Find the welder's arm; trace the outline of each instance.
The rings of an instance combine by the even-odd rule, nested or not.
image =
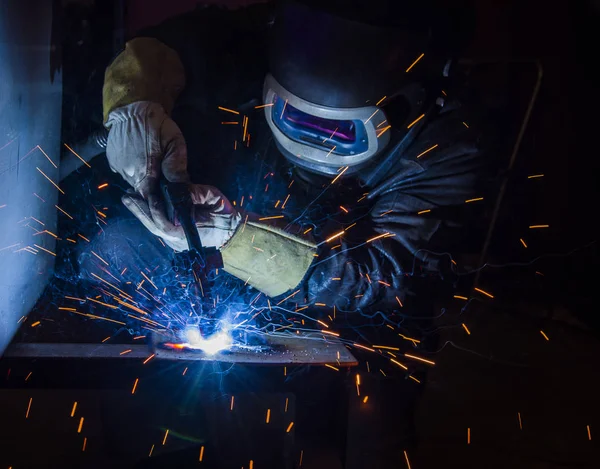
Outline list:
[[[175,101],[185,84],[185,73],[177,53],[157,40],[149,38],[137,38],[128,42],[124,51],[118,55],[106,70],[103,91],[103,109],[105,124],[109,131],[106,154],[111,169],[121,175],[135,191],[147,199],[158,194],[158,182],[163,175],[169,182],[185,182],[189,180],[187,172],[187,148],[180,129],[169,116]]]
[[[387,191],[376,196],[370,214],[338,238],[322,245],[318,257],[307,275],[305,295],[310,302],[320,302],[349,311],[375,305],[383,308],[403,302],[408,289],[408,278],[413,272],[414,263],[431,272],[439,272],[441,258],[427,251],[432,245],[432,238],[443,239],[460,220],[471,206],[466,207],[464,201],[474,196],[477,178],[478,154],[476,149],[455,147],[427,162],[408,161],[404,169],[398,173],[395,181],[392,177]]]
[[[203,247],[215,247],[221,251],[225,271],[272,297],[280,295],[296,287],[300,284],[313,260],[316,250],[314,244],[272,226],[247,220],[242,221],[242,216],[219,190],[210,186],[190,184],[190,193],[194,207],[194,217]],[[185,233],[175,220],[171,221],[167,219],[158,199],[149,201],[134,193],[123,196],[123,203],[143,224],[149,231],[161,238],[176,251],[188,250]]]

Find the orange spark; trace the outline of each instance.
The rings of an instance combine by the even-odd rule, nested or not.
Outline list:
[[[476,198],[465,200],[465,203],[470,203],[472,202],[484,200],[484,198],[482,197],[478,197],[480,198]]]
[[[278,216],[274,216],[259,218],[259,221],[269,220],[273,219],[277,219],[284,218],[284,215],[276,215]]]
[[[169,429],[167,429],[164,436],[162,444],[164,446],[166,443],[167,438],[169,433]]]
[[[357,343],[353,343],[352,345],[356,347],[361,348],[372,352],[376,351],[373,349],[368,347]]]
[[[389,350],[398,351],[401,349],[394,347],[379,345],[373,345],[372,347],[376,349],[384,349]]]
[[[84,417],[81,417],[80,420],[78,428],[77,433],[81,433],[81,432],[83,425],[84,421]]]
[[[379,112],[379,109],[376,109],[373,113],[365,122],[365,124],[369,122],[374,115],[378,112]]]
[[[34,398],[30,397],[26,413],[26,420],[28,417],[30,412],[32,401],[32,399]]]
[[[292,430],[294,423],[295,422],[290,422],[290,423],[287,428],[286,431],[286,433],[290,433],[291,429]]]
[[[327,154],[326,157],[329,157],[331,153],[335,150],[337,146],[335,144]]]
[[[378,138],[379,138],[391,128],[391,125],[388,125],[382,129],[380,129],[376,136]]]
[[[199,462],[202,462],[203,461],[204,451],[205,447],[203,446],[201,446],[200,451],[199,458]]]
[[[332,181],[330,184],[332,185],[333,184],[348,170],[349,166],[346,166]]]
[[[329,242],[338,237],[343,235],[344,233],[344,231],[340,231],[340,232],[335,234],[329,238],[325,240],[325,242]]]
[[[471,336],[471,333],[467,326],[463,323],[462,322],[462,326],[469,336],[470,334]]]
[[[50,182],[64,195],[65,194],[63,190],[50,178],[38,167],[35,168]]]
[[[490,298],[494,298],[494,296],[487,292],[478,288],[474,288],[474,290],[487,296]]]
[[[521,238],[520,237],[520,241],[524,247],[525,248],[527,248],[528,247],[525,241]]]
[[[231,396],[230,409],[230,411],[232,411],[234,407],[234,396]]]
[[[459,299],[467,301],[468,299],[468,298],[463,296],[457,295],[452,296],[456,299]]]
[[[296,290],[296,291],[287,297],[282,300],[278,303],[276,304],[279,305],[284,302],[288,299],[293,297],[294,296],[299,292],[300,292],[300,290]]]
[[[275,104],[271,103],[270,104],[266,104],[255,106],[255,109],[259,109],[267,107],[271,107]]]
[[[37,326],[41,324],[41,322],[39,321],[37,321],[32,324],[31,325],[32,328]]]
[[[345,213],[349,213],[349,212],[345,207],[341,206],[340,205],[340,209],[344,211]]]
[[[366,404],[368,400],[369,396],[365,396],[363,399],[363,404]]]
[[[61,212],[72,220],[73,220],[73,217],[60,207],[57,205],[55,205],[56,208],[61,211]]]
[[[410,354],[406,354],[405,352],[404,356],[420,361],[421,361],[428,364],[435,365],[435,362],[419,357]]]
[[[77,401],[75,401],[73,405],[72,410],[70,416],[70,417],[74,417],[76,411],[77,405]]]
[[[425,115],[426,114],[421,114],[420,116],[407,126],[407,129],[409,129],[422,119]]]
[[[40,246],[34,243],[34,247],[35,246],[40,249],[56,257],[56,255],[55,253]]]
[[[237,115],[241,114],[237,111],[233,110],[219,106],[218,105],[218,109],[223,111],[232,113]]]
[[[394,359],[391,359],[389,360],[402,368],[406,370],[408,370],[408,368],[406,366],[399,362]]]
[[[65,143],[64,142],[64,146],[70,151],[78,158],[88,167],[91,168],[91,166],[80,156],[70,147]]]
[[[247,132],[248,118],[245,116],[243,116],[243,132],[242,141],[243,143],[246,139]]]
[[[386,233],[379,235],[367,240],[366,243],[369,243],[381,238],[388,236],[389,234],[387,231]]]
[[[424,57],[424,53],[421,53],[421,55],[406,69],[406,73],[407,73]]]
[[[522,425],[522,421],[520,412],[516,413],[518,414],[518,419],[520,431],[521,430],[523,429]]]
[[[591,433],[590,425],[587,425],[588,440],[590,441],[592,440]]]
[[[424,155],[433,150],[439,146],[439,144],[436,144],[431,147],[425,150],[415,157],[417,158],[417,159]]]
[[[545,334],[543,330],[540,330],[540,332],[547,341],[549,341],[549,337]]]
[[[266,416],[266,424],[269,424],[270,421],[271,411],[270,409],[267,409]]]
[[[103,262],[106,266],[109,266],[109,263],[107,262],[100,256],[93,251],[91,251],[93,255]]]
[[[339,368],[337,368],[329,364],[325,364],[325,366],[332,369],[336,371],[339,371]]]
[[[422,214],[431,212],[430,208],[425,210],[420,211],[416,214],[420,215]]]
[[[544,174],[538,174],[534,175],[528,176],[528,179],[530,179],[544,177]]]
[[[468,427],[467,432],[467,444],[470,445],[471,435],[470,427]]]
[[[147,277],[141,270],[140,273],[150,284],[152,284],[155,289],[159,289],[158,288],[154,283],[154,282]]]
[[[533,225],[529,226],[530,229],[547,228],[549,228],[549,225]]]
[[[87,441],[87,437],[84,437],[83,445],[82,448],[82,452],[84,452],[86,448]]]
[[[462,122],[464,126],[468,129],[469,129],[469,127],[464,121]]]
[[[44,155],[57,170],[58,167],[40,146],[41,145],[37,145],[37,147]]]
[[[407,469],[411,469],[411,467],[407,453],[407,451],[405,450],[403,451],[407,466]]]
[[[154,353],[149,356],[149,357],[145,359],[143,363],[144,365],[148,363],[151,359],[155,357],[155,354]]]

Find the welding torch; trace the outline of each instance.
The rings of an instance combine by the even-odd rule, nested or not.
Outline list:
[[[183,229],[188,245],[188,251],[175,254],[177,263],[184,266],[187,271],[193,274],[198,300],[200,312],[205,314],[209,311],[214,310],[211,283],[208,275],[213,269],[222,267],[222,260],[219,252],[215,247],[209,248],[203,246],[196,226],[194,214],[194,206],[187,183],[173,183],[162,180],[161,189],[166,208],[167,214],[172,223],[178,222]]]

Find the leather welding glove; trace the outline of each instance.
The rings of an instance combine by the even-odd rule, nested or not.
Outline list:
[[[241,220],[241,215],[231,204],[227,198],[217,189],[211,186],[195,184],[190,184],[190,193],[194,208],[194,217],[203,247],[221,248],[233,235]],[[159,237],[167,244],[176,251],[184,251],[189,249],[185,234],[177,219],[169,220],[166,214],[162,198],[153,194],[147,199],[135,193],[129,193],[122,197],[123,203],[142,223],[150,232]]]
[[[241,223],[241,215],[218,189],[208,186],[190,184],[191,197],[194,204],[194,216],[203,247],[217,247],[221,253],[225,271],[249,284],[270,297],[277,296],[297,287],[303,280],[314,258],[316,247],[313,243],[272,226],[247,220]],[[188,249],[186,238],[182,228],[164,216],[160,199],[152,195],[148,201],[134,193],[123,196],[123,202],[132,213],[139,219],[150,232],[160,237],[171,247],[177,251],[182,251]]]
[[[105,125],[109,130],[106,154],[112,170],[119,173],[133,189],[147,199],[158,192],[158,182],[162,175],[170,182],[189,182],[187,171],[187,148],[180,130],[173,120],[169,117],[177,97],[185,85],[185,71],[177,53],[158,40],[151,38],[137,38],[127,42],[125,50],[116,57],[106,70],[103,89],[103,111]]]
[[[139,101],[118,108],[109,113],[107,124],[110,128],[107,144],[106,153],[109,164],[113,171],[119,173],[132,188],[146,199],[159,191],[158,183],[162,175],[170,182],[189,182],[189,176],[187,172],[187,148],[181,130],[166,113],[160,104],[147,101]]]

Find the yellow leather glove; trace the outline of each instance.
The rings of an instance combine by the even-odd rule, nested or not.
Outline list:
[[[274,227],[258,223],[248,222],[239,226],[230,240],[221,248],[221,252],[225,271],[244,281],[271,297],[277,296],[295,288],[300,284],[314,259],[316,251],[316,245],[308,241]]]
[[[103,116],[106,124],[110,112],[117,108],[139,101],[148,101],[160,104],[170,116],[176,99],[185,86],[185,74],[183,66],[176,52],[159,41],[151,38],[136,38],[126,43],[125,51],[119,54],[106,70],[103,91]]]

